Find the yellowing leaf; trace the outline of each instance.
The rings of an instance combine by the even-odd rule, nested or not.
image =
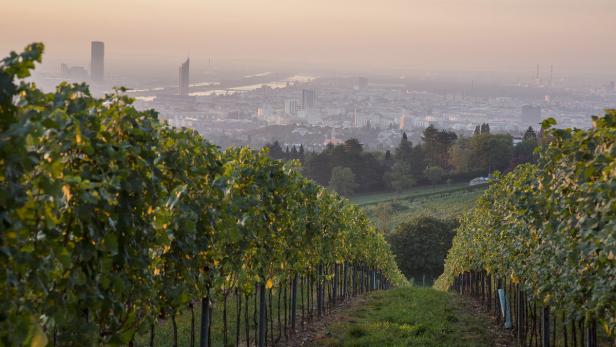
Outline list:
[[[154,275],[156,275],[156,276],[160,274],[160,270],[159,268],[155,268],[154,271]]]
[[[273,287],[273,283],[271,279],[268,279],[266,283],[266,288],[271,289]]]
[[[82,143],[82,139],[80,134],[78,132],[76,135],[76,142],[77,144],[81,144]]]
[[[513,284],[518,284],[519,282],[519,280],[517,276],[516,275],[512,273],[510,277]]]
[[[48,344],[48,340],[47,337],[40,326],[40,325],[37,324],[31,342],[30,346],[33,347],[44,347]]]
[[[62,190],[64,197],[64,199],[68,202],[69,202],[72,196],[69,185],[63,185]]]

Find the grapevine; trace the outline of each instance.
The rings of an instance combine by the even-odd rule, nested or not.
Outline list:
[[[231,293],[251,295],[258,289],[282,288],[290,279],[317,275],[318,286],[333,279],[331,270],[354,265],[364,267],[382,287],[406,284],[387,243],[359,208],[300,175],[296,164],[269,159],[267,152],[243,148],[220,151],[194,131],[174,128],[159,120],[156,111],[137,111],[120,88],[102,98],[93,97],[85,84],[60,83],[54,92],[44,93],[26,79],[43,54],[43,44],[32,44],[22,54],[12,53],[0,63],[0,260],[3,266],[0,275],[0,346],[42,346],[53,341],[53,346],[130,345],[136,336],[152,329],[159,318],[174,317],[200,300],[209,306],[214,298],[227,297]]]

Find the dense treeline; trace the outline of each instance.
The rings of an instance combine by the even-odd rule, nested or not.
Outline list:
[[[488,124],[481,124],[471,137],[458,137],[455,132],[438,129],[431,125],[424,130],[421,144],[413,144],[404,133],[399,144],[392,153],[388,151],[384,153],[364,151],[361,144],[355,139],[350,139],[339,145],[330,144],[320,153],[304,153],[303,148],[283,151],[279,143],[275,142],[270,145],[272,157],[276,159],[298,159],[304,164],[303,173],[317,182],[344,195],[356,193],[390,190],[400,191],[419,185],[467,181],[478,176],[487,176],[494,171],[507,171],[522,163],[533,162],[535,158],[533,152],[539,143],[539,138],[532,127],[527,129],[521,142],[514,145],[513,137],[508,134],[491,134]],[[347,168],[350,172],[342,170]]]
[[[517,288],[517,298],[525,298],[536,316],[537,304],[543,307],[543,315],[550,322],[550,315],[566,328],[561,331],[565,340],[585,326],[592,342],[595,322],[610,336],[616,335],[616,112],[610,109],[604,117],[593,117],[593,127],[588,130],[550,128],[555,122],[551,119],[544,122],[544,131],[551,141],[542,151],[536,165],[526,164],[503,176],[495,176],[494,182],[479,201],[476,207],[464,215],[446,260],[444,273],[438,281],[439,288],[446,289],[455,284],[463,287],[472,280],[489,276],[505,289],[504,281]],[[524,312],[524,300],[515,313]]]
[[[148,331],[159,316],[174,317],[200,299],[207,308],[212,298],[236,290],[248,294],[274,287],[297,275],[312,275],[317,286],[333,277],[326,269],[349,265],[372,271],[373,278],[395,286],[406,283],[384,238],[359,208],[298,174],[295,164],[270,159],[265,151],[255,152],[243,147],[222,152],[191,130],[173,128],[159,122],[155,111],[140,112],[131,107],[132,100],[117,91],[100,99],[92,97],[86,85],[61,83],[53,93],[44,93],[24,80],[41,59],[43,44],[32,44],[21,54],[13,53],[0,64],[0,258],[0,346],[32,345],[43,346],[47,340],[56,345],[128,344],[136,334]],[[206,308],[202,319],[208,320]]]

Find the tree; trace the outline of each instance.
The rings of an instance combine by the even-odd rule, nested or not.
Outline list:
[[[290,158],[295,160],[299,158],[298,156],[298,152],[296,147],[295,146],[294,144],[291,151],[291,153]]]
[[[385,155],[385,161],[390,161],[392,160],[392,156],[390,150],[386,150]]]
[[[537,141],[537,137],[536,133],[532,127],[533,126],[529,126],[529,127],[524,134],[523,139],[523,141],[534,142],[536,145]]]
[[[408,166],[410,175],[414,178],[415,181],[420,180],[422,177],[425,164],[423,149],[420,145],[413,146],[412,142],[408,141],[408,137],[404,131],[400,143],[396,149],[394,157],[396,162],[400,162],[407,166]]]
[[[516,166],[524,163],[535,162],[535,157],[534,151],[538,144],[537,136],[533,128],[529,127],[526,131],[523,137],[523,141],[515,145],[513,149],[512,161],[511,166]]]
[[[270,158],[274,159],[278,159],[280,160],[285,159],[285,154],[279,142],[277,140],[270,144],[266,144],[265,147],[269,148],[269,154]]]
[[[329,183],[329,188],[334,191],[342,195],[348,196],[352,194],[357,186],[355,180],[355,176],[352,170],[346,167],[337,166],[332,169],[331,177]]]
[[[432,125],[424,130],[422,137],[424,144],[424,149],[427,162],[431,165],[437,165],[444,168],[448,166],[448,160],[449,162],[448,154],[450,146],[454,144],[457,139],[457,135],[453,132],[437,129]]]
[[[474,135],[479,135],[481,133],[481,129],[479,125],[478,124],[475,128],[474,133]]]
[[[477,136],[473,136],[471,139],[470,145],[472,153],[472,166],[477,169],[482,170],[486,170],[490,173],[495,170],[504,171],[510,167],[513,154],[513,140],[510,134],[495,134],[483,133]]]
[[[414,146],[409,160],[410,166],[410,171],[413,178],[417,181],[421,180],[424,176],[423,177],[424,170],[426,166],[425,159],[425,154],[423,146],[418,144]]]
[[[427,168],[426,167],[425,173],[424,171],[425,176],[429,179],[432,184],[436,184],[441,182],[445,173],[444,169],[438,166],[431,166]]]
[[[420,216],[406,221],[398,225],[392,233],[387,236],[389,242],[396,257],[396,260],[401,271],[409,278],[413,278],[417,281],[425,275],[429,280],[437,277],[443,272],[444,264],[444,260],[451,245],[457,223],[455,220],[446,220],[425,216]]]
[[[400,161],[397,161],[392,167],[390,171],[385,174],[385,179],[389,186],[398,192],[408,189],[414,186],[416,183],[415,179],[412,176],[410,168],[408,164]]]
[[[322,185],[327,186],[331,179],[332,169],[337,166],[346,167],[352,170],[355,176],[355,180],[359,191],[371,191],[383,189],[383,173],[385,170],[381,161],[377,159],[373,153],[364,152],[361,145],[358,140],[352,138],[339,145],[329,145],[320,153],[310,157],[306,162],[304,168],[305,174]]]
[[[299,149],[298,158],[302,164],[305,162],[305,156],[303,144],[301,144]]]
[[[481,126],[481,134],[489,134],[490,132],[490,128],[488,123],[483,123]]]
[[[346,153],[353,155],[357,155],[361,154],[363,150],[362,145],[357,139],[353,138],[349,139],[344,142],[344,148]]]
[[[410,163],[413,147],[413,146],[412,142],[408,141],[408,140],[407,136],[405,131],[402,136],[402,138],[399,145],[398,146],[395,150],[395,159],[399,161],[403,161],[409,163],[407,164],[412,164]]]
[[[472,162],[473,160],[473,154],[470,145],[471,140],[467,138],[460,138],[450,149],[449,153],[450,161],[450,165],[454,168],[455,172],[460,173],[465,172],[469,172],[473,170]]]
[[[386,150],[382,163],[385,170],[389,171],[395,162],[391,154],[390,150]]]

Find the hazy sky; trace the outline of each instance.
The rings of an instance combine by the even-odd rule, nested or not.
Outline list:
[[[391,68],[465,70],[521,69],[541,64],[581,70],[613,72],[616,68],[616,0],[172,0],[16,0],[0,0],[0,51],[3,55],[32,41],[44,41],[47,46],[46,60],[53,63],[63,61],[87,66],[89,62],[89,43],[92,39],[105,41],[107,60],[112,64],[136,64],[140,62],[153,66],[180,62],[188,53],[194,61],[206,61],[210,55],[217,62],[270,62],[274,65],[321,65],[330,67],[376,69]]]

